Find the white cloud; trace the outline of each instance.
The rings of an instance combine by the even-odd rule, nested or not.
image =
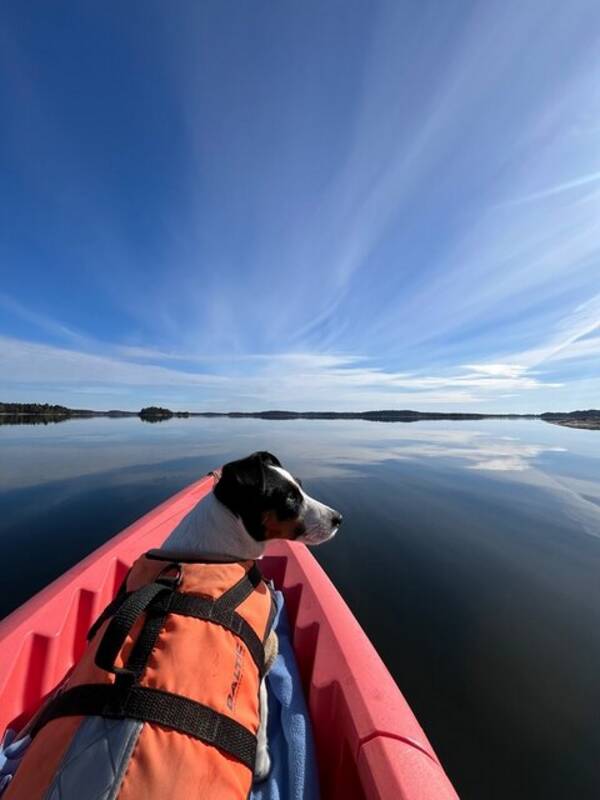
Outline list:
[[[109,357],[0,336],[0,369],[4,384],[67,384],[96,383],[136,386],[174,385],[223,387],[229,383],[229,378],[208,374],[188,373],[154,365],[138,364]]]
[[[600,172],[596,171],[583,175],[578,178],[555,185],[515,200],[511,201],[510,205],[520,205],[554,196],[571,190],[583,186],[600,182]]]
[[[595,359],[600,365],[600,336],[579,339],[573,342],[569,343],[568,347],[563,348],[556,351],[548,358],[549,362],[586,359]]]
[[[26,307],[10,296],[0,291],[0,307],[6,312],[47,333],[70,341],[75,344],[82,345],[87,342],[88,344],[90,340],[80,332],[44,314],[32,310]]]
[[[13,396],[18,387],[36,388],[41,402],[45,388],[69,387],[71,392],[93,395],[95,386],[99,395],[121,394],[126,387],[133,395],[130,402],[139,404],[140,391],[149,402],[162,391],[185,407],[227,410],[263,410],[269,408],[284,408],[296,410],[365,410],[377,408],[453,408],[495,401],[500,393],[524,392],[561,384],[541,383],[536,377],[502,365],[473,365],[436,375],[396,372],[369,365],[364,359],[338,354],[286,353],[248,356],[220,364],[227,374],[215,374],[217,363],[208,357],[205,364],[186,370],[134,361],[132,352],[127,360],[4,337],[0,338],[0,368],[5,386],[13,386]],[[177,400],[173,392],[177,387],[184,390],[187,401]]]
[[[586,358],[600,357],[600,337],[591,335],[600,328],[600,292],[569,312],[565,313],[557,322],[552,330],[546,332],[545,338],[538,344],[528,350],[504,355],[505,362],[495,363],[464,365],[476,372],[486,375],[518,379],[533,375],[541,376],[541,366],[557,361],[579,360]]]
[[[465,368],[473,370],[474,372],[495,377],[508,378],[517,378],[525,372],[526,368],[520,365],[508,364],[495,364],[469,364],[465,365]]]

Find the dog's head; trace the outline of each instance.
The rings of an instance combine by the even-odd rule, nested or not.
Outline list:
[[[214,487],[214,496],[240,519],[249,535],[259,542],[278,538],[298,540],[312,546],[333,538],[342,520],[341,514],[304,493],[301,482],[284,469],[276,457],[264,450],[242,459],[228,463],[223,467],[220,478]]]

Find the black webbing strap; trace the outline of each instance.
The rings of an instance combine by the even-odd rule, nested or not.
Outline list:
[[[98,646],[95,657],[95,662],[97,666],[107,671],[115,673],[123,672],[123,669],[115,667],[115,660],[121,649],[128,634],[136,621],[152,602],[156,598],[161,594],[171,594],[173,590],[173,584],[167,585],[163,582],[156,582],[145,585],[128,595],[121,603],[112,618]]]
[[[99,629],[108,617],[111,616],[129,594],[126,588],[128,578],[131,572],[131,568],[129,568],[118,589],[114,598],[103,611],[90,628],[87,635],[87,640],[91,641],[94,637]]]
[[[259,585],[262,580],[262,575],[255,562],[245,574],[236,584],[220,596],[215,602],[222,610],[232,610],[238,607],[244,600],[248,598],[255,588]]]
[[[32,735],[36,734],[42,726],[59,717],[72,716],[99,716],[118,719],[127,718],[157,724],[190,736],[221,749],[241,762],[250,769],[254,769],[256,750],[256,738],[249,730],[234,720],[202,704],[177,694],[140,686],[120,687],[113,684],[85,684],[68,689],[51,701],[38,718],[32,731]]]
[[[87,636],[88,641],[92,640],[102,625],[108,618],[112,616],[131,593],[129,592],[124,592],[119,594],[109,603],[89,629]]]
[[[145,622],[135,642],[127,660],[125,667],[126,669],[125,674],[117,675],[117,682],[121,680],[133,680],[138,682],[144,671],[150,656],[157,642],[159,636],[166,623],[166,614],[157,614],[149,607],[147,610]]]

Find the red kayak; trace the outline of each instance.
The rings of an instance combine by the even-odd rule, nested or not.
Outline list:
[[[408,704],[347,605],[304,545],[283,541],[270,543],[260,564],[262,572],[283,592],[293,635],[294,648],[312,721],[323,797],[350,800],[385,798],[389,800],[456,800],[457,795]],[[157,507],[69,570],[0,623],[0,735],[7,726],[18,729],[37,709],[45,697],[55,688],[85,648],[87,630],[114,595],[133,561],[143,552],[160,545],[188,511],[213,488],[213,477],[205,477]]]

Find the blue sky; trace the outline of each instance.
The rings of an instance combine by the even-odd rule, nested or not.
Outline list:
[[[0,400],[60,402],[75,407],[136,409],[153,401],[177,409],[335,409],[404,408],[477,411],[537,411],[600,406],[600,7],[597,2],[312,2],[144,2],[125,3],[5,3],[0,47]]]

